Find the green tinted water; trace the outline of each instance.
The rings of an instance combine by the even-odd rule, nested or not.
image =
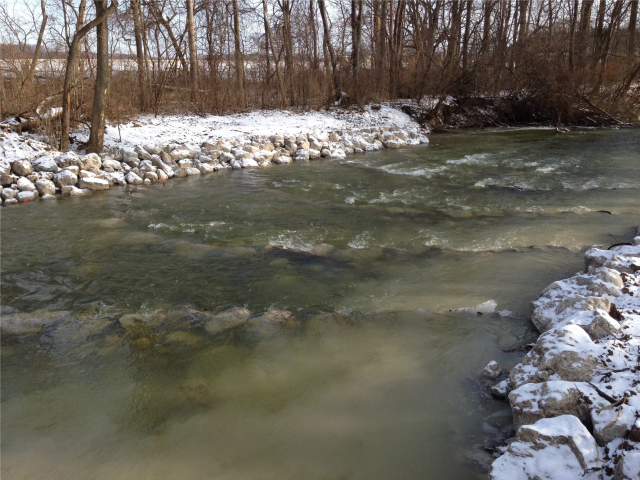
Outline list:
[[[520,131],[433,136],[431,145],[350,157],[345,161],[329,161],[222,172],[199,178],[176,179],[164,185],[115,190],[86,199],[66,199],[2,209],[2,304],[23,311],[54,309],[108,320],[109,327],[88,337],[68,328],[46,329],[38,335],[5,335],[2,340],[2,478],[475,478],[480,475],[470,462],[509,425],[509,410],[489,397],[477,375],[491,358],[509,368],[523,353],[505,353],[500,349],[535,338],[527,319],[529,303],[548,283],[581,270],[583,246],[628,241],[640,219],[640,131],[579,132],[561,135],[551,131]],[[254,315],[272,309],[289,309],[300,322],[296,331],[273,335],[242,330],[211,338],[195,327],[154,332],[144,337],[127,334],[116,321],[123,313],[165,311],[187,305],[207,310],[227,305],[246,306]],[[494,299],[503,315],[440,313]]]

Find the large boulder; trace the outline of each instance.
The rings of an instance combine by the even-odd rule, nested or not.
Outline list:
[[[622,281],[618,273],[606,268],[601,268],[589,274],[580,274],[565,280],[555,282],[544,290],[539,298],[532,302],[532,321],[541,333],[547,331],[578,311],[598,309],[608,311],[611,307],[611,300],[621,294]]]
[[[601,352],[602,347],[596,345],[582,328],[576,325],[568,325],[561,328],[551,330],[541,335],[533,349],[529,351],[521,363],[515,366],[510,373],[510,381],[515,389],[526,383],[539,383],[550,380],[563,380],[581,382],[589,382],[592,378],[593,372],[598,362],[597,357]]]
[[[102,166],[105,171],[108,171],[109,169],[113,171],[119,171],[122,169],[122,165],[119,161],[107,158],[102,162]]]
[[[37,191],[21,191],[16,194],[16,195],[15,199],[20,203],[24,203],[36,200],[37,199],[39,195]]]
[[[201,174],[200,170],[194,167],[182,167],[175,171],[175,176],[178,177],[183,177],[195,175],[199,175]]]
[[[100,157],[95,153],[91,153],[86,155],[85,155],[80,158],[80,162],[78,166],[83,170],[93,170],[94,166],[97,170],[102,166],[102,162]]]
[[[604,250],[597,248],[591,249],[585,253],[585,262],[587,270],[590,271],[599,267],[604,267],[617,270],[617,271],[632,274],[630,273],[640,272],[640,245],[625,246],[617,246],[609,250]]]
[[[108,190],[110,186],[110,182],[105,179],[94,177],[86,177],[80,179],[79,184],[79,188],[94,191]]]
[[[599,450],[595,440],[577,418],[571,415],[563,415],[553,418],[544,418],[532,425],[522,426],[518,431],[514,440],[509,446],[506,452],[491,465],[490,480],[567,480],[571,479],[594,480],[601,478],[599,470],[600,462]]]
[[[143,179],[135,173],[133,172],[129,172],[125,177],[126,182],[130,184],[137,185],[139,185],[143,183]]]
[[[0,159],[0,174],[3,175],[10,175],[11,173],[11,165],[9,161],[5,159]]]
[[[69,170],[62,170],[62,171],[54,175],[53,180],[54,184],[59,188],[66,186],[74,185],[78,182],[78,178],[76,174],[75,174]]]
[[[36,189],[35,184],[26,178],[22,177],[18,179],[17,184],[17,188],[21,191],[35,191]]]
[[[579,311],[559,323],[558,327],[569,325],[579,325],[589,335],[592,340],[597,340],[610,335],[616,335],[622,332],[619,322],[612,318],[607,311],[598,309],[594,310]]]
[[[6,160],[0,160],[0,187],[6,185],[10,185],[15,182],[13,182],[13,177],[11,173],[11,164]]]
[[[33,160],[32,164],[35,171],[40,172],[49,172],[56,173],[60,170],[54,159],[51,155],[46,155]]]
[[[60,168],[64,168],[72,166],[79,167],[80,163],[80,157],[74,152],[67,152],[55,158],[57,164]]]
[[[10,188],[3,188],[1,192],[1,196],[3,200],[15,198],[17,191]]]
[[[123,172],[119,171],[115,172],[106,172],[105,174],[105,178],[109,183],[111,185],[120,185],[122,186],[126,184],[125,176]]]
[[[25,176],[31,174],[33,171],[32,163],[28,160],[23,159],[21,160],[17,160],[13,162],[12,167],[13,172],[20,176]]]
[[[56,191],[56,186],[51,180],[40,179],[35,182],[35,186],[38,192],[42,196],[47,195],[54,195]]]
[[[143,146],[144,150],[150,154],[154,155],[159,155],[162,151],[161,147],[156,146],[148,144]]]
[[[583,390],[589,386],[585,383],[561,381],[550,381],[541,383],[529,383],[521,386],[507,394],[511,405],[515,427],[519,428],[523,425],[530,425],[543,418],[550,418],[566,414],[574,415],[584,423],[589,422],[589,405],[584,401]]]

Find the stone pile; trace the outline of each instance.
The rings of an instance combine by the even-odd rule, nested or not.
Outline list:
[[[402,129],[398,126],[355,129],[345,132],[324,132],[291,136],[254,137],[205,141],[200,145],[148,145],[120,148],[112,146],[100,154],[81,155],[75,152],[60,153],[39,151],[33,158],[22,158],[14,160],[0,159],[0,175],[2,203],[8,205],[33,201],[55,199],[57,193],[69,196],[84,196],[119,185],[147,185],[173,178],[211,173],[224,168],[238,169],[321,159],[343,159],[346,155],[386,149],[396,149],[406,145],[428,144],[428,139],[416,128]],[[3,134],[0,142],[9,134]]]
[[[532,321],[542,334],[522,362],[508,372],[508,376],[491,389],[495,395],[507,397],[511,405],[517,434],[491,467],[491,480],[575,479],[627,480],[640,478],[640,226],[632,245],[607,248],[594,247],[585,253],[586,271],[568,279],[556,282],[543,291],[540,297],[532,303]],[[484,371],[498,372],[498,368],[493,361]]]

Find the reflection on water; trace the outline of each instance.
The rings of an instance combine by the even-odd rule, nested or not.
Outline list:
[[[86,199],[67,199],[2,209],[2,305],[54,320],[45,325],[2,337],[2,478],[475,478],[479,474],[470,458],[482,459],[484,444],[500,438],[510,426],[509,411],[488,397],[478,372],[491,358],[511,367],[523,353],[505,353],[501,349],[533,338],[527,318],[529,301],[550,282],[581,269],[583,246],[626,241],[639,221],[640,133],[633,131],[557,134],[546,130],[433,137],[431,146],[350,157],[349,162],[327,161],[221,173],[200,178],[178,179],[164,185],[118,189]],[[204,326],[202,309],[210,311],[236,305],[255,314],[242,327],[213,333]],[[477,304],[493,298],[504,315],[434,314]],[[262,322],[259,313],[275,309],[291,310],[294,318],[280,323]],[[141,324],[117,321],[124,314],[153,314]]]

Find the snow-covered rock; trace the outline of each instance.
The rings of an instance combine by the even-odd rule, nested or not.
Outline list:
[[[112,171],[119,171],[122,169],[122,165],[119,161],[107,158],[102,162],[102,166],[105,171],[109,171],[109,169]]]
[[[56,173],[60,170],[54,159],[53,155],[46,155],[38,158],[32,161],[33,169],[38,172],[49,172]]]
[[[24,203],[32,201],[35,201],[38,197],[39,196],[37,191],[21,191],[16,194],[16,195],[15,199],[20,203]]]
[[[130,184],[137,185],[139,185],[143,183],[143,179],[135,173],[133,172],[129,172],[125,177],[126,182]]]
[[[566,414],[572,414],[586,424],[589,418],[589,405],[585,402],[583,390],[590,388],[587,383],[562,381],[548,381],[541,383],[531,383],[525,384],[510,392],[508,396],[511,406],[516,429],[523,425],[532,424],[543,418],[550,418]]]
[[[68,169],[66,169],[54,175],[53,180],[54,184],[59,188],[70,185],[75,185],[78,181],[78,176]]]
[[[84,178],[81,178],[79,182],[79,188],[84,189],[95,191],[108,190],[110,185],[107,180],[95,177],[88,177]]]
[[[12,171],[21,176],[25,176],[30,174],[34,171],[31,162],[28,160],[22,159],[20,160],[16,160],[12,165]]]
[[[63,195],[72,196],[86,196],[91,194],[92,192],[90,190],[78,188],[72,185],[67,185],[69,186],[63,186],[61,190]]]
[[[595,309],[597,310],[587,310],[579,311],[562,321],[558,323],[558,327],[569,325],[579,325],[589,335],[592,340],[597,340],[604,337],[621,333],[621,327],[619,323],[609,315],[609,313],[603,310]]]
[[[490,476],[491,480],[560,480],[579,479],[594,480],[599,478],[600,454],[595,440],[577,418],[571,415],[562,415],[557,417],[541,419],[534,424],[520,427],[513,442],[509,446],[506,452],[492,464]]]
[[[485,367],[482,372],[482,375],[488,378],[498,378],[502,372],[502,369],[499,364],[495,361],[490,361]]]
[[[55,195],[56,190],[56,186],[51,180],[40,179],[35,182],[35,186],[38,192],[41,196],[48,195]]]
[[[18,190],[23,191],[35,191],[36,187],[33,182],[24,177],[20,177],[17,182],[17,186]]]
[[[568,279],[555,282],[545,289],[537,300],[532,302],[532,321],[541,332],[545,332],[573,314],[579,311],[600,309],[608,312],[611,307],[611,301],[620,296],[623,283],[619,272],[608,268],[591,268],[589,273],[576,275]]]
[[[525,357],[522,362],[514,367],[510,373],[511,384],[516,388],[527,383],[538,383],[550,380],[562,380],[584,382],[591,381],[597,361],[597,357],[602,348],[595,344],[583,329],[576,325],[568,325],[561,328],[554,329],[542,334],[533,348]]]

